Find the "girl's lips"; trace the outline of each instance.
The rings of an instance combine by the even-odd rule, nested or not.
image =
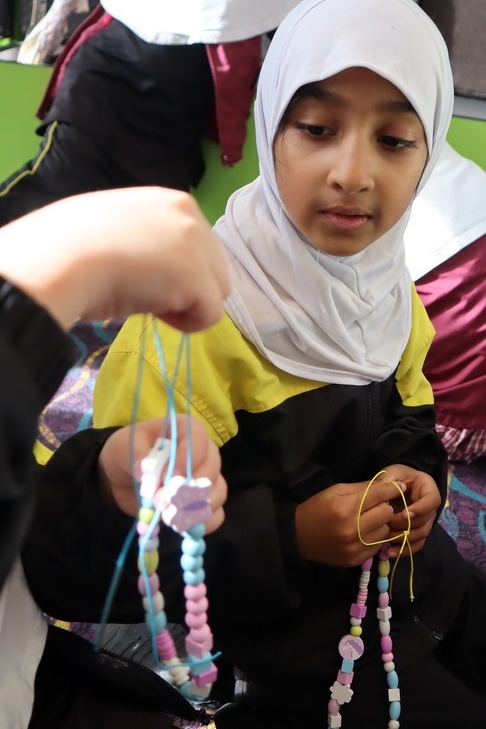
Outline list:
[[[367,223],[371,216],[364,214],[356,214],[336,212],[331,210],[323,210],[321,213],[328,225],[336,230],[347,231],[355,231],[360,229]]]

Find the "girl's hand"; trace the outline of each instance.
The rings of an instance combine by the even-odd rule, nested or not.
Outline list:
[[[360,506],[369,482],[335,484],[310,498],[298,506],[296,512],[296,526],[297,540],[301,554],[305,559],[336,566],[350,567],[359,565],[379,551],[381,545],[367,546],[362,543],[358,534],[358,513],[362,540],[369,544],[387,540],[390,534],[390,523],[394,516],[393,508],[389,502],[395,498],[396,488],[388,483],[384,477],[376,480],[367,495],[360,512]]]
[[[132,442],[134,452],[136,476],[140,477],[140,460],[147,455],[163,431],[163,419],[153,419],[119,429],[108,438],[100,454],[98,464],[102,492],[107,502],[115,505],[126,514],[136,517],[138,510],[138,505],[134,487],[131,465],[129,461]],[[224,517],[223,506],[226,500],[227,490],[226,482],[221,473],[221,460],[218,448],[208,437],[201,422],[191,419],[191,439],[192,473],[193,478],[206,477],[212,482],[211,501],[212,515],[206,523],[206,533],[211,533],[223,523]],[[186,459],[188,442],[187,435],[187,416],[180,414],[177,418],[177,452],[175,464],[174,475],[186,475]],[[161,494],[160,488],[154,498],[155,504]],[[170,428],[166,435],[170,438]]]
[[[385,469],[388,473],[391,480],[405,485],[405,496],[411,524],[410,531],[408,538],[413,553],[420,551],[423,547],[426,539],[434,524],[441,501],[440,492],[433,478],[427,474],[410,467],[399,464],[394,464]],[[407,510],[402,499],[398,497],[393,502],[395,514],[390,523],[392,534],[399,535],[408,529],[408,521]],[[396,546],[392,547],[389,554],[392,558],[398,554],[401,541],[399,537],[393,542]]]

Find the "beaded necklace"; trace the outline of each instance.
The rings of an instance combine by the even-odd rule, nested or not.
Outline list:
[[[161,474],[168,461],[173,441],[161,438],[142,462],[142,474],[140,491],[141,503],[137,527],[140,548],[138,565],[140,572],[138,587],[143,599],[146,621],[150,628],[161,667],[168,671],[176,687],[190,700],[199,701],[208,697],[218,673],[211,654],[213,639],[207,620],[208,601],[206,596],[205,575],[203,564],[205,527],[204,523],[211,515],[209,500],[211,482],[206,478],[195,479],[173,476],[164,483],[162,505],[155,509],[153,501],[154,494],[160,483]],[[186,606],[185,622],[189,630],[185,639],[186,663],[179,658],[171,635],[167,627],[167,618],[164,608],[165,604],[156,570],[158,566],[159,524],[161,516],[164,523],[183,536],[181,564],[185,586],[184,591]]]
[[[358,537],[365,546],[382,545],[378,554],[378,575],[377,579],[378,597],[378,607],[376,611],[381,638],[382,659],[388,686],[389,716],[388,729],[399,729],[400,725],[401,701],[398,676],[395,666],[390,621],[392,614],[389,589],[396,565],[407,543],[409,547],[411,560],[410,595],[413,601],[413,558],[408,540],[411,524],[408,508],[403,491],[398,483],[390,480],[387,471],[380,471],[369,483],[362,498],[358,514]],[[377,479],[386,474],[387,482],[395,486],[404,502],[408,520],[407,529],[395,539],[404,538],[390,578],[390,565],[388,554],[390,541],[368,543],[361,537],[360,520],[363,505],[369,490]],[[356,600],[350,607],[350,631],[339,640],[338,651],[342,659],[336,680],[330,688],[331,697],[328,704],[328,729],[339,729],[342,725],[341,706],[351,701],[354,692],[351,687],[354,676],[354,662],[364,654],[361,623],[367,612],[367,597],[373,559],[371,558],[361,564],[361,572]]]
[[[138,518],[127,537],[120,553],[105,603],[94,649],[100,650],[102,637],[123,565],[133,538],[138,533],[139,554],[138,559],[139,578],[138,586],[151,635],[153,656],[157,667],[168,672],[175,687],[190,701],[198,702],[208,697],[213,683],[217,677],[217,668],[213,661],[220,654],[212,655],[213,639],[207,620],[208,603],[203,560],[205,549],[205,521],[211,517],[210,496],[212,484],[208,478],[192,479],[190,418],[187,412],[187,434],[188,446],[186,476],[173,476],[177,441],[177,421],[173,392],[183,351],[187,358],[187,401],[190,402],[190,352],[188,335],[182,335],[172,382],[167,376],[163,350],[156,324],[153,318],[152,329],[160,367],[166,387],[171,438],[162,433],[146,457],[141,460],[141,482],[134,477],[134,486],[139,504]],[[160,520],[182,536],[180,562],[183,573],[186,612],[185,620],[188,630],[185,640],[185,661],[178,656],[175,644],[167,625],[165,602],[158,575]],[[142,372],[144,357],[141,356],[135,394],[132,422],[137,422],[138,398],[141,390]],[[153,497],[162,484],[162,499],[156,509]],[[142,355],[146,328],[142,326]],[[130,462],[134,463],[132,440]]]
[[[171,422],[171,440],[161,437],[141,464],[140,503],[137,528],[139,536],[139,557],[138,564],[140,575],[138,584],[152,637],[154,658],[160,667],[168,671],[176,687],[189,700],[200,701],[208,697],[213,683],[217,677],[217,669],[213,662],[213,637],[207,622],[208,603],[204,569],[205,535],[204,523],[212,515],[209,501],[212,483],[206,478],[192,479],[192,472],[189,404],[191,400],[190,359],[189,337],[183,333],[172,380],[168,378],[163,349],[155,321],[153,319],[153,336],[167,393],[169,418]],[[185,620],[188,631],[185,640],[186,662],[180,659],[167,625],[164,601],[157,572],[160,519],[183,537],[181,545],[182,554],[180,562],[183,573],[186,612]],[[173,392],[183,351],[186,355],[187,373],[186,387],[188,408],[187,421],[188,451],[185,477],[173,475],[177,437],[177,423]],[[165,468],[166,472],[163,481],[161,504],[154,508],[154,493],[160,485],[162,473]]]

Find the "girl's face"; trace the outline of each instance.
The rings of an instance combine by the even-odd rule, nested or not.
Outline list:
[[[294,224],[317,249],[334,256],[349,256],[358,253],[370,245],[395,225],[410,204],[427,160],[427,145],[421,121],[405,97],[394,85],[366,68],[350,68],[323,81],[309,85],[301,99],[289,109],[274,146],[276,178],[280,196],[288,215]]]

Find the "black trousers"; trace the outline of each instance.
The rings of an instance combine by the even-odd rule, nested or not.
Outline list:
[[[187,191],[198,183],[204,171],[201,140],[214,109],[214,86],[204,44],[164,46],[144,42],[122,24],[114,21],[83,43],[66,66],[53,104],[38,131],[44,137],[37,156],[0,185],[0,226],[55,200],[74,194],[103,189],[141,185],[159,185]]]

